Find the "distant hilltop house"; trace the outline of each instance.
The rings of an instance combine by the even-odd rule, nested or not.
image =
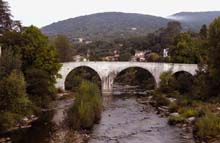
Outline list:
[[[90,61],[85,57],[80,55],[77,55],[73,56],[73,61],[77,62],[81,62],[84,61],[82,62]]]
[[[115,50],[114,53],[114,55],[108,56],[102,58],[103,61],[119,61],[119,58],[120,56],[117,50]]]
[[[146,54],[147,54],[151,51],[137,51],[139,50],[135,51],[135,55],[133,57],[132,55],[131,61],[135,61],[133,62],[137,61],[142,62],[146,61]]]

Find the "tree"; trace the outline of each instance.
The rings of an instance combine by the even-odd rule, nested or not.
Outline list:
[[[0,0],[0,35],[1,35],[6,31],[8,31],[12,29],[12,24],[13,22],[11,18],[12,17],[9,7],[8,2],[4,1],[5,0]]]
[[[23,75],[18,71],[15,70],[11,72],[11,74],[7,77],[6,77],[0,81],[0,115],[1,113],[0,120],[0,130],[2,130],[7,129],[16,125],[21,119],[23,117],[27,115],[31,114],[32,110],[31,105],[31,103],[27,96],[26,91],[26,84]]]
[[[220,17],[219,17],[213,21],[210,25],[209,30],[208,42],[209,46],[208,64],[208,69],[210,80],[208,85],[209,87],[209,91],[210,95],[215,96],[220,96],[220,70],[219,72],[220,66],[220,39]]]
[[[50,80],[47,82],[50,82],[51,87],[47,87],[51,89],[55,88],[53,86],[53,85],[56,81],[56,77],[59,77],[58,72],[61,66],[61,65],[59,62],[58,56],[55,49],[52,45],[49,44],[49,41],[47,37],[43,35],[39,29],[33,26],[29,27],[24,31],[23,36],[26,41],[25,42],[25,47],[22,48],[22,52],[21,52],[23,64],[23,69],[26,74],[27,69],[32,69],[32,68],[41,70],[45,72],[46,72],[49,77]]]
[[[195,63],[197,61],[197,57],[194,45],[193,44],[193,40],[190,34],[186,33],[181,33],[175,38],[174,45],[170,47],[169,53],[171,58],[171,62],[178,63]]]
[[[48,73],[42,70],[38,69],[28,69],[26,72],[27,90],[29,94],[29,96],[33,103],[39,107],[46,108],[50,107],[50,101],[52,100],[54,92],[53,90],[51,91],[50,87],[53,87],[53,85],[51,85],[50,80]]]
[[[203,39],[207,39],[208,31],[206,24],[205,26],[204,24],[201,28],[199,33],[201,38]]]
[[[13,31],[9,31],[5,32],[3,36],[0,38],[0,42],[4,53],[4,50],[9,50],[13,52],[15,54],[21,54],[22,48],[23,47],[25,46],[25,41],[24,37],[23,37],[21,32]]]
[[[4,50],[4,51],[1,57],[0,58],[0,80],[1,80],[6,77],[9,76],[10,73],[15,70],[18,71],[20,71],[21,66],[22,62],[21,63],[20,56],[17,54],[12,54],[14,53],[10,50]]]
[[[57,52],[59,56],[60,62],[68,62],[72,60],[73,53],[71,52],[73,52],[71,48],[71,45],[67,37],[62,35],[58,35],[58,37],[57,35],[53,42],[57,51]]]

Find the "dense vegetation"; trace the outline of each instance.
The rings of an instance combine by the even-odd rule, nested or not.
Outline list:
[[[170,19],[148,15],[134,14],[124,13],[111,12],[107,13],[101,13],[84,16],[69,19],[62,21],[43,27],[42,30],[46,35],[53,37],[61,34],[66,36],[72,40],[75,38],[81,37],[85,39],[88,39],[93,41],[103,39],[107,40],[113,39],[135,37],[143,36],[155,31],[160,28],[165,26],[169,21],[176,20],[180,22],[183,26],[183,30],[188,31],[186,30],[190,29],[195,32],[198,32],[200,28],[203,24],[209,25],[217,16],[220,16],[220,12],[203,12],[193,13],[195,12],[189,13],[178,13],[173,15],[169,17]],[[135,27],[137,29],[131,29]]]
[[[69,109],[68,114],[67,122],[69,123],[70,128],[77,130],[82,129],[91,129],[95,123],[98,123],[101,118],[102,105],[101,94],[99,89],[97,85],[88,81],[84,81],[86,80],[82,81],[77,91],[74,105]]]
[[[173,124],[186,122],[187,118],[192,117],[196,117],[195,124],[194,133],[197,138],[198,142],[204,141],[208,142],[214,139],[219,140],[220,124],[220,114],[217,108],[219,104],[220,98],[220,94],[219,85],[220,87],[219,79],[220,75],[219,71],[220,67],[219,58],[219,54],[220,24],[220,18],[216,18],[208,28],[208,32],[206,44],[208,47],[208,52],[206,64],[200,64],[196,75],[193,77],[189,75],[178,73],[175,77],[171,71],[165,72],[160,76],[161,80],[160,84],[160,88],[155,91],[155,99],[160,103],[156,104],[159,106],[164,105],[169,106],[170,112],[177,112],[181,115],[177,116],[170,116],[169,123]],[[169,97],[176,98],[177,100],[171,103],[167,98]]]
[[[6,130],[14,127],[20,123],[23,118],[31,114],[35,111],[40,111],[36,109],[47,108],[50,104],[50,102],[54,95],[56,91],[54,84],[56,79],[58,76],[58,71],[61,66],[59,63],[58,57],[55,49],[50,43],[47,37],[41,33],[39,29],[33,26],[27,27],[26,28],[15,26],[14,23],[19,23],[19,22],[12,20],[9,7],[7,2],[0,0],[0,8],[1,12],[0,17],[0,26],[1,30],[0,41],[2,49],[2,54],[0,58],[0,115],[0,130]]]

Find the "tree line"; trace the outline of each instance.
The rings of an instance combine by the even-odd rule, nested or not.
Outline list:
[[[58,76],[59,78],[58,72],[61,66],[57,52],[54,46],[50,42],[48,38],[44,35],[41,32],[37,27],[33,26],[28,27],[24,27],[20,25],[15,26],[15,23],[21,23],[13,20],[8,3],[7,1],[0,0],[0,45],[2,48],[2,54],[0,58],[0,126],[0,130],[5,130],[15,126],[21,121],[21,119],[39,111],[43,108],[48,108],[50,102],[54,97],[55,92],[56,94],[56,89],[54,85]]]

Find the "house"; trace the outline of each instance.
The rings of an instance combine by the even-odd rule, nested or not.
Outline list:
[[[74,57],[73,55],[73,61],[78,62],[82,61],[85,62],[89,60],[83,56],[79,55],[75,55]]]
[[[101,59],[104,61],[118,61],[120,56],[117,50],[116,51],[115,49],[114,54],[113,56],[107,56]]]
[[[142,62],[146,61],[145,54],[146,56],[147,51],[135,51],[135,55],[133,56],[132,57],[131,61],[138,61]]]
[[[168,49],[163,49],[163,55],[164,59],[166,57],[168,57],[168,53],[169,49],[167,48]]]

